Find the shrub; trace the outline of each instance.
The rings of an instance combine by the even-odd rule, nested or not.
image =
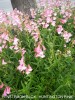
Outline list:
[[[33,97],[33,99],[38,100],[39,100],[39,98],[43,99],[42,95],[49,98],[50,95],[58,95],[65,96],[63,95],[70,96],[70,95],[74,96],[75,92],[75,88],[74,84],[75,80],[74,78],[75,74],[75,27],[75,15],[73,7],[72,9],[69,2],[65,3],[67,7],[62,9],[62,5],[58,4],[57,5],[55,1],[56,7],[52,5],[52,9],[51,6],[47,5],[43,8],[40,8],[40,12],[34,13],[34,11],[32,8],[31,12],[33,19],[29,19],[29,16],[24,14],[16,9],[9,13],[5,13],[4,11],[0,11],[0,84],[1,82],[0,89],[0,96],[5,97],[7,98],[9,95],[9,99],[12,95],[13,98],[16,94],[16,98],[21,95]],[[54,99],[59,100],[59,98]],[[64,96],[65,100],[67,99]]]

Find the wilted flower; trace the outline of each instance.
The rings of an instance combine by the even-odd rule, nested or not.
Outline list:
[[[62,54],[66,57],[72,56],[71,55],[71,50],[68,50],[64,53],[66,54]]]

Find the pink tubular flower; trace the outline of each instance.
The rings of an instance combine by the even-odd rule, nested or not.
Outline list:
[[[26,71],[26,74],[29,74],[32,70],[31,66],[29,64],[28,66],[25,71]]]
[[[23,47],[21,50],[22,50],[22,57],[26,52],[26,51]]]
[[[70,40],[70,36],[71,38],[72,34],[67,32],[66,30],[62,36],[64,37],[64,39],[66,42],[67,44]]]
[[[32,18],[35,18],[36,14],[35,10],[32,8],[30,10]]]
[[[20,71],[24,71],[26,68],[24,61],[24,57],[22,57],[20,61],[19,59],[19,63],[20,63],[18,67],[16,68]]]
[[[1,34],[0,38],[6,41],[6,40],[9,41],[9,37],[7,33],[3,32],[5,33]]]
[[[4,85],[3,82],[0,86],[0,89],[2,89]]]
[[[18,45],[18,41],[20,40],[15,37],[14,40],[13,45]]]
[[[37,42],[39,37],[39,33],[37,32],[32,32],[31,34],[36,42]]]
[[[19,65],[17,68],[18,70],[22,72],[23,71],[27,68],[26,67],[24,63],[23,65]]]
[[[62,19],[59,21],[63,24],[65,24],[67,21],[67,19]]]
[[[8,21],[8,20],[5,12],[1,10],[0,11],[0,25],[2,23],[9,24],[7,23]]]
[[[52,21],[51,24],[53,26],[55,26],[56,22],[54,21]]]
[[[9,93],[10,95],[10,88],[11,87],[7,86],[4,91],[3,94],[4,97],[8,95]]]
[[[43,14],[46,18],[47,16],[50,17],[52,16],[53,12],[54,11],[50,9],[46,9]]]
[[[15,46],[12,46],[8,47],[12,50],[14,47]]]
[[[61,34],[62,30],[63,32],[63,28],[60,24],[57,29],[58,34]]]
[[[43,24],[43,28],[48,28],[49,24],[45,23]]]
[[[44,51],[45,49],[45,47],[44,46],[40,46],[40,44],[38,44],[38,46],[34,49],[35,55],[35,57],[39,57],[44,58],[45,57],[43,49]]]
[[[48,23],[52,22],[52,18],[48,17],[46,19],[47,23]]]

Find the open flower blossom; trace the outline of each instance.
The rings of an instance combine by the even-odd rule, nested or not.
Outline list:
[[[39,30],[37,28],[36,32],[32,32],[31,35],[34,39],[36,43],[38,41],[40,34]]]
[[[14,49],[16,53],[17,52],[18,52],[19,47],[18,46],[19,39],[15,37],[14,37],[13,41],[13,45],[9,47],[11,50]]]
[[[21,13],[16,9],[15,8],[12,12],[11,14],[11,11],[8,15],[10,19],[11,17],[10,21],[11,19],[11,23],[14,27],[15,26],[21,27],[21,22],[20,15],[22,15],[22,13]]]
[[[35,18],[36,14],[35,10],[32,8],[30,10],[32,18]]]
[[[19,66],[16,68],[20,71],[25,71],[26,67],[24,61],[24,55],[21,59],[20,61],[19,59]]]
[[[65,24],[67,21],[67,19],[62,19],[59,21],[63,24]]]
[[[73,34],[66,32],[68,31],[64,31],[64,33],[62,35],[64,39],[66,42],[67,43],[72,39],[70,39],[72,35]]]
[[[46,48],[42,45],[41,46],[41,42],[39,42],[37,47],[34,49],[35,55],[35,57],[39,57],[44,58],[45,57],[44,52]]]
[[[26,51],[23,47],[21,50],[22,54],[22,57],[26,52]]]
[[[49,24],[50,23],[43,22],[40,24],[44,27],[42,28],[48,28]]]
[[[32,70],[31,66],[28,64],[28,67],[27,65],[25,72],[26,70],[26,74],[29,74]]]
[[[51,24],[53,26],[55,26],[56,22],[54,21],[52,21]]]
[[[52,22],[52,18],[48,17],[46,19],[47,24],[48,23]]]
[[[7,86],[4,91],[3,94],[4,98],[5,97],[9,94],[10,94],[10,88],[11,87]]]
[[[3,10],[0,10],[0,25],[2,23],[7,24],[5,23],[9,24],[7,23],[8,21],[6,14]]]
[[[31,66],[28,64],[28,66],[25,66],[24,60],[24,56],[23,55],[20,61],[19,59],[19,66],[16,68],[21,72],[26,72],[26,74],[29,74],[32,70]]]
[[[4,86],[3,82],[0,86],[0,88],[1,90]]]
[[[60,24],[57,29],[58,34],[61,34],[63,30],[63,28]]]
[[[9,41],[9,37],[7,33],[5,32],[1,34],[0,37],[2,39],[6,41]]]
[[[13,43],[13,45],[18,45],[18,43],[19,39],[15,37]]]

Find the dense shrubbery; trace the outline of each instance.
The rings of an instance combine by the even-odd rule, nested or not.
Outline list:
[[[18,96],[22,95],[35,96],[34,100],[39,100],[39,96],[46,95],[73,95],[74,97],[75,91],[75,77],[74,79],[75,73],[75,13],[69,2],[70,1],[66,2],[66,9],[61,2],[60,1],[62,0],[57,0],[60,2],[53,2],[55,3],[51,5],[51,1],[50,4],[43,7],[40,7],[40,10],[36,13],[32,8],[31,10],[31,14],[33,19],[29,19],[29,15],[24,15],[16,9],[10,13],[6,13],[2,11],[0,11],[0,85],[0,96],[3,97],[18,95]],[[45,4],[45,0],[40,3]],[[57,97],[55,100],[59,100]],[[52,99],[47,99],[50,100]]]

